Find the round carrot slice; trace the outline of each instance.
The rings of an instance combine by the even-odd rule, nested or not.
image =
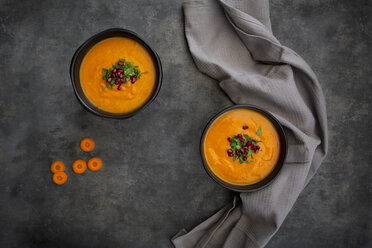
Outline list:
[[[92,151],[94,149],[95,145],[94,141],[90,138],[85,138],[81,140],[80,145],[81,149],[86,152]]]
[[[63,172],[65,170],[65,166],[63,162],[59,161],[54,161],[51,166],[51,171],[54,173],[59,172]]]
[[[81,160],[76,160],[73,164],[73,171],[78,174],[81,174],[85,172],[87,168],[87,165],[85,161]]]
[[[53,182],[57,184],[57,185],[61,185],[65,183],[66,183],[67,179],[67,176],[65,172],[61,171],[54,173],[53,178]]]
[[[97,157],[95,157],[91,158],[88,162],[88,168],[93,171],[97,171],[101,169],[102,167],[102,161],[101,159]]]

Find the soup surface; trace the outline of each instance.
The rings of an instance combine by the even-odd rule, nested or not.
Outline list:
[[[156,86],[156,70],[154,62],[151,56],[141,44],[131,39],[127,38],[118,37],[116,38],[108,38],[98,43],[89,50],[82,62],[80,69],[80,79],[83,90],[88,99],[96,106],[101,109],[113,113],[129,113],[143,106],[150,98]],[[102,78],[104,74],[103,68],[110,68],[119,59],[124,59],[131,62],[139,68],[144,74],[133,84],[130,82],[124,83],[122,88],[118,91],[116,84],[113,89],[106,88],[106,83]]]
[[[264,116],[253,110],[241,109],[237,109],[226,112],[214,121],[209,128],[206,133],[203,145],[204,156],[208,165],[215,175],[227,182],[232,184],[243,185],[253,184],[260,181],[270,174],[274,168],[278,160],[280,152],[280,140],[277,132],[271,121]],[[227,150],[231,148],[228,138],[238,134],[247,135],[252,139],[258,141],[259,151],[249,156],[248,163],[240,163],[238,159],[233,160],[233,157],[228,156]],[[242,129],[243,125],[247,129]]]

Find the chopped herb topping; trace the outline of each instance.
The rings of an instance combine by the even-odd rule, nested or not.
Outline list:
[[[257,135],[261,136],[262,134],[261,125],[257,131]]]
[[[246,134],[238,134],[231,137],[226,138],[230,144],[230,148],[227,150],[227,154],[230,158],[231,156],[234,162],[237,158],[241,164],[245,164],[254,162],[253,157],[253,153],[258,153],[260,149],[261,148],[257,145],[260,141],[255,140],[251,138]]]
[[[105,80],[106,84],[106,88],[108,88],[112,89],[114,85],[118,85],[117,90],[121,90],[122,87],[121,87],[123,83],[128,83],[129,81],[133,84],[139,79],[143,73],[141,73],[140,69],[131,62],[126,61],[125,59],[119,59],[117,63],[113,64],[112,68],[107,69],[103,67],[103,80]]]

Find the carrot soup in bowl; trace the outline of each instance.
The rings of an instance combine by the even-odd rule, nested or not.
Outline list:
[[[251,105],[237,105],[226,109],[212,118],[205,129],[201,141],[201,154],[206,171],[213,179],[222,185],[232,190],[241,192],[258,190],[269,184],[279,172],[283,164],[286,154],[286,139],[282,128],[278,121],[270,114],[262,109]]]
[[[94,36],[88,40],[78,49],[73,58],[71,65],[70,72],[71,78],[76,95],[81,104],[91,112],[100,116],[116,118],[126,118],[133,115],[153,100],[159,92],[162,79],[162,72],[161,63],[159,58],[155,51],[150,48],[138,35],[130,31],[116,28],[104,31]]]

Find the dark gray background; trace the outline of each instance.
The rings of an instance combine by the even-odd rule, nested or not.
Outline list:
[[[223,108],[232,104],[215,81],[198,72],[190,56],[184,36],[182,1],[24,1],[0,0],[0,192],[0,247],[170,247],[169,238],[184,226],[189,230],[219,209],[232,199],[232,193],[215,184],[204,172],[199,155],[199,138],[208,118]],[[372,158],[371,115],[371,24],[370,15],[372,11],[370,1],[329,0],[323,1],[302,1],[272,0],[271,7],[273,31],[280,41],[302,55],[314,69],[323,87],[328,107],[330,148],[328,157],[300,197],[282,227],[266,247],[366,247],[371,244],[371,207],[372,180],[370,167]],[[164,77],[162,90],[156,100],[144,111],[129,120],[102,119],[84,111],[75,98],[69,78],[69,68],[71,57],[80,44],[95,33],[111,27],[121,27],[134,30],[148,41],[159,54],[163,63]],[[95,174],[89,171],[82,175],[73,174],[70,164],[77,159],[89,159],[79,148],[79,140],[87,135],[96,141],[96,148],[92,154],[101,157],[105,163],[103,169]],[[67,166],[68,183],[59,188],[51,180],[50,164],[54,160],[63,160]]]

